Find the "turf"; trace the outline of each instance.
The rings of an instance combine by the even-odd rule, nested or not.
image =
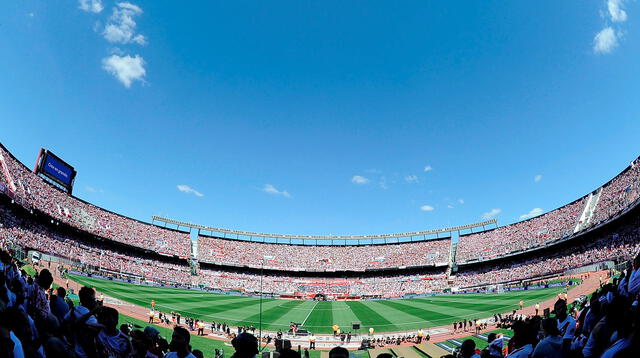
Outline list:
[[[233,354],[234,350],[228,341],[216,340],[198,336],[192,334],[190,343],[193,349],[200,349],[205,355],[205,357],[214,357],[213,353],[215,349],[223,349],[225,357],[229,357]],[[137,326],[136,329],[142,329],[145,327],[151,325],[146,322],[126,315],[119,315],[119,324],[128,323]],[[163,326],[153,324],[160,332],[160,336],[170,341],[172,334],[172,330]],[[353,351],[351,356],[357,358],[368,358],[366,351]],[[308,352],[310,353],[310,358],[320,358],[322,352],[318,350],[313,350]],[[260,347],[265,351],[270,351],[274,349],[273,347]],[[204,332],[208,332],[207,328]]]
[[[23,270],[29,275],[33,277],[37,273],[36,269],[31,265],[30,264],[22,266],[22,270]]]
[[[492,294],[447,295],[424,298],[371,301],[329,301],[325,302],[284,300],[280,299],[264,299],[262,303],[262,327],[266,330],[288,329],[291,322],[302,323],[302,327],[316,333],[331,333],[331,326],[336,323],[344,331],[349,331],[352,322],[359,321],[363,327],[360,333],[366,333],[371,326],[378,333],[418,329],[452,324],[453,320],[484,318],[499,312],[506,312],[516,309],[520,300],[524,300],[526,307],[553,297],[564,290],[563,287],[546,289]],[[178,312],[183,315],[207,321],[225,322],[230,325],[253,325],[259,328],[260,316],[260,298],[217,294],[193,290],[136,285],[114,281],[71,275],[71,279],[81,284],[93,287],[98,291],[115,298],[148,308],[152,299],[156,300],[156,308],[165,312]]]

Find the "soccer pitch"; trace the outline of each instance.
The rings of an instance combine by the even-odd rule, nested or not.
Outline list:
[[[507,312],[518,308],[518,302],[522,299],[527,307],[556,296],[565,290],[562,286],[557,288],[511,292],[499,294],[483,294],[449,295],[412,299],[354,301],[305,301],[263,298],[262,311],[263,329],[274,331],[279,329],[287,330],[291,322],[303,323],[301,327],[317,334],[331,333],[331,325],[338,324],[343,331],[349,331],[352,322],[359,321],[362,325],[361,333],[367,332],[370,327],[374,327],[376,333],[403,331],[447,325],[463,319],[482,319],[497,313]],[[71,279],[83,285],[93,287],[98,291],[114,298],[148,308],[152,299],[156,301],[156,308],[163,312],[179,312],[183,317],[188,316],[206,321],[225,322],[231,326],[244,325],[254,325],[257,329],[260,319],[259,298],[208,293],[203,291],[138,285],[74,275],[70,275]]]

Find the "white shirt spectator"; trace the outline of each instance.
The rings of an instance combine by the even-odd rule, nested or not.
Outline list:
[[[629,294],[633,297],[637,295],[640,290],[640,269],[638,270],[634,270],[631,275],[630,278],[628,286],[628,290]]]
[[[532,358],[563,358],[562,350],[563,338],[559,336],[548,336],[541,340],[538,344],[535,349],[533,353]]]
[[[558,323],[557,327],[561,334],[563,339],[573,340],[575,333],[576,326],[576,322],[574,318],[568,315],[565,319],[566,320],[560,321],[558,319]]]
[[[508,358],[529,358],[533,352],[533,346],[530,344],[528,344],[524,346],[516,350],[515,350],[507,355]]]

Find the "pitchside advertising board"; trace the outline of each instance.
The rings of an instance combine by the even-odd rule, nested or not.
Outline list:
[[[43,148],[41,148],[36,164],[35,173],[40,174],[50,179],[64,188],[70,195],[72,192],[73,184],[77,171],[70,165],[51,152]]]

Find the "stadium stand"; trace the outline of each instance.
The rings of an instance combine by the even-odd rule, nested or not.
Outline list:
[[[198,260],[221,265],[232,265],[285,270],[318,271],[363,271],[367,269],[418,266],[448,266],[451,242],[450,238],[408,243],[380,245],[352,246],[309,246],[260,243],[218,238],[199,236]]]
[[[495,258],[513,252],[529,249],[546,244],[573,234],[585,204],[585,197],[568,205],[537,217],[510,225],[478,233],[460,236],[455,259],[458,263],[472,260]]]
[[[188,283],[190,279],[189,266],[181,265],[146,258],[140,254],[129,253],[108,248],[103,244],[82,240],[80,235],[65,233],[61,230],[53,230],[43,224],[36,222],[28,216],[18,217],[4,204],[0,204],[0,240],[6,243],[12,243],[28,249],[35,249],[40,252],[50,254],[57,257],[73,260],[79,263],[79,267],[105,273],[125,273],[131,276],[161,282]]]
[[[190,234],[144,223],[104,210],[62,192],[24,167],[4,147],[0,147],[0,283],[0,355],[11,346],[11,356],[41,357],[72,356],[70,352],[91,350],[91,356],[102,357],[117,351],[119,356],[163,355],[168,347],[141,338],[142,331],[120,332],[112,323],[119,312],[112,308],[96,309],[95,293],[87,287],[80,292],[80,305],[73,311],[60,290],[51,290],[52,276],[45,268],[32,277],[20,268],[21,263],[9,255],[10,249],[33,250],[61,258],[77,270],[109,276],[136,277],[140,280],[194,286],[194,282],[206,288],[252,294],[261,291],[275,294],[311,297],[320,292],[326,295],[387,298],[492,284],[514,282],[561,273],[573,268],[609,261],[620,264],[633,259],[633,267],[623,270],[612,283],[606,283],[587,300],[569,312],[563,299],[559,299],[549,322],[538,316],[518,316],[508,322],[514,333],[507,346],[509,352],[541,350],[563,339],[569,340],[561,356],[600,357],[630,357],[640,351],[640,312],[638,304],[640,291],[640,208],[640,164],[637,159],[626,170],[593,193],[545,215],[505,227],[461,237],[458,254],[461,269],[450,276],[449,238],[409,243],[360,246],[302,246],[255,243],[200,236],[202,266],[196,272],[189,267]],[[429,357],[449,354],[437,345],[426,343],[415,347]],[[578,322],[575,329],[556,331],[567,312]],[[508,249],[495,249],[501,243],[510,243]],[[61,325],[73,324],[74,329],[57,329]],[[410,355],[403,347],[392,352]]]
[[[456,256],[456,262],[491,258],[486,265],[472,265],[449,277],[444,270],[449,269],[451,238],[445,238],[406,243],[356,246],[319,246],[260,243],[199,235],[198,259],[204,266],[194,278],[187,261],[191,245],[188,233],[147,224],[107,211],[68,195],[34,174],[12,156],[4,147],[0,145],[0,190],[15,202],[0,205],[0,239],[74,261],[80,269],[112,274],[126,275],[144,280],[189,285],[195,282],[212,289],[254,293],[259,291],[258,273],[244,268],[266,269],[263,291],[275,294],[293,294],[307,297],[319,292],[336,296],[397,297],[410,293],[425,293],[441,291],[451,287],[466,287],[515,281],[562,272],[569,269],[603,261],[627,259],[639,249],[637,223],[625,225],[584,242],[576,242],[543,255],[516,256],[506,261],[500,258],[507,254],[560,245],[556,243],[583,233],[637,204],[640,179],[639,160],[634,161],[626,170],[590,195],[544,215],[511,225],[479,233],[461,236]],[[416,267],[431,268],[429,273],[413,273]],[[319,272],[324,274],[310,277],[302,272]],[[17,204],[27,210],[22,211],[8,208]],[[180,259],[164,258],[157,254],[176,256]],[[587,207],[592,208],[592,215],[584,216]]]
[[[521,222],[487,231],[460,236],[456,253],[456,263],[460,264],[472,261],[494,259],[512,253],[525,251],[538,247],[552,244],[556,241],[561,240],[599,224],[606,222],[625,209],[636,204],[640,195],[640,157],[620,174],[597,190],[597,201],[592,205],[596,208],[591,215],[585,218],[583,212],[591,196],[583,197],[567,205],[542,215]]]
[[[44,268],[33,278],[20,269],[18,261],[14,260],[1,243],[0,250],[0,281],[6,283],[0,287],[0,336],[3,340],[2,356],[35,357],[45,356],[54,357],[70,357],[75,352],[82,356],[101,357],[117,356],[121,357],[163,355],[170,351],[182,351],[181,355],[186,356],[191,349],[186,345],[190,332],[185,328],[175,328],[172,345],[155,340],[157,329],[123,326],[117,327],[119,311],[112,307],[98,305],[94,290],[84,286],[79,293],[80,300],[77,306],[67,299],[63,289],[52,290],[53,275]],[[640,256],[636,256],[633,267],[623,271],[612,283],[605,284],[588,299],[569,308],[566,301],[560,298],[555,304],[553,316],[545,319],[536,315],[528,316],[522,315],[500,322],[501,326],[513,329],[514,335],[507,341],[505,351],[516,356],[515,352],[525,352],[534,356],[547,356],[544,352],[555,352],[554,357],[633,357],[640,349],[640,311],[637,303],[640,290]],[[428,342],[414,347],[429,357],[440,357],[450,353],[433,344]],[[372,357],[382,353],[390,353],[405,356],[415,356],[409,347],[372,349],[369,353]],[[252,350],[257,351],[258,341],[244,332],[239,340],[253,342]],[[459,342],[462,347],[468,346],[467,341]],[[71,329],[59,329],[61,324]],[[230,333],[229,339],[236,334]]]
[[[596,224],[607,221],[628,207],[634,204],[640,196],[640,158],[638,158],[624,171],[609,182],[603,186],[593,216],[592,223]]]
[[[193,282],[187,262],[174,263],[164,262],[158,256],[151,257],[107,245],[103,242],[93,242],[79,234],[65,231],[60,227],[38,223],[28,214],[19,215],[6,204],[0,205],[0,240],[79,262],[77,267],[107,274],[125,274],[147,280],[177,283],[185,285]],[[556,273],[560,273],[568,269],[608,260],[627,260],[640,249],[640,222],[637,217],[630,222],[604,234],[600,234],[586,243],[574,244],[550,255],[496,264],[491,263],[486,267],[459,272],[451,281],[451,286],[465,287],[504,282],[509,282]],[[320,292],[338,296],[364,296],[397,297],[409,293],[424,293],[441,291],[450,286],[444,271],[428,274],[413,274],[403,271],[394,274],[373,272],[366,276],[344,277],[297,277],[295,272],[281,272],[271,270],[264,277],[264,292],[280,294],[295,294],[307,296]],[[259,273],[227,268],[202,268],[199,273],[200,283],[209,288],[254,293],[259,291]]]
[[[460,272],[455,276],[456,285],[460,287],[467,287],[515,281],[557,273],[561,273],[569,269],[606,261],[622,261],[631,259],[636,253],[640,252],[640,218],[636,217],[626,224],[621,226],[610,232],[598,235],[597,238],[584,243],[573,244],[561,250],[554,249],[554,252],[528,259],[510,260],[500,264],[492,263],[480,269],[473,269],[469,271]]]
[[[264,292],[285,295],[297,295],[303,297],[313,297],[317,292],[328,296],[347,297],[399,297],[411,293],[417,294],[435,292],[439,292],[447,287],[446,274],[443,272],[438,274],[424,275],[410,275],[406,274],[389,276],[373,275],[366,277],[330,278],[295,277],[288,273],[284,273],[277,276],[271,274],[263,276]],[[202,269],[201,274],[202,282],[207,287],[229,291],[239,291],[247,293],[258,293],[260,288],[260,275],[226,271]]]
[[[0,182],[6,191],[10,190],[13,198],[31,209],[43,212],[56,220],[60,221],[97,236],[167,255],[175,255],[186,259],[190,254],[190,238],[188,233],[165,229],[116,214],[80,200],[63,192],[40,177],[36,175],[16,159],[4,146],[0,145]]]

